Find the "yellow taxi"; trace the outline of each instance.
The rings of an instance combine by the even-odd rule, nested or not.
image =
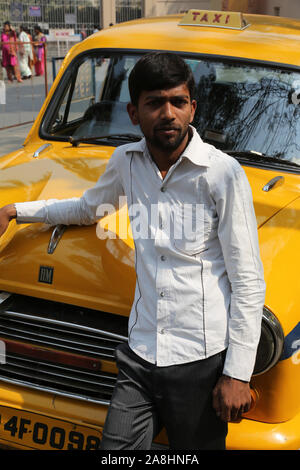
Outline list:
[[[48,96],[22,148],[0,159],[0,206],[13,202],[80,196],[84,190],[93,185],[102,173],[115,147],[140,138],[139,130],[131,124],[126,109],[129,98],[127,79],[132,68],[141,55],[152,50],[175,51],[188,62],[195,76],[198,106],[193,124],[204,140],[225,151],[243,165],[252,188],[263,264],[267,288],[260,341],[251,386],[253,394],[253,407],[238,424],[229,424],[227,449],[300,449],[300,281],[298,270],[300,263],[300,21],[282,18],[226,12],[191,10],[187,14],[143,19],[121,24],[95,34],[73,47],[66,56]],[[116,378],[114,348],[127,337],[127,321],[135,287],[134,250],[131,234],[104,239],[98,237],[95,227],[49,226],[42,224],[19,225],[12,223],[0,243],[0,443],[9,447],[25,449],[97,449],[101,441],[101,431]],[[153,446],[168,446],[166,435],[162,431]],[[127,220],[127,210],[123,208],[118,214],[118,221]],[[100,221],[109,230],[110,215]]]

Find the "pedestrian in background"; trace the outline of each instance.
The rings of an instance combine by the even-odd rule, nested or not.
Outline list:
[[[46,38],[42,32],[41,28],[38,25],[34,27],[34,47],[36,59],[35,66],[35,72],[36,76],[44,75],[44,62],[45,52],[46,42]]]
[[[19,40],[20,44],[19,45],[19,63],[20,71],[22,79],[27,79],[31,78],[32,75],[31,70],[29,66],[29,61],[30,55],[32,52],[30,41],[29,37],[25,30],[25,27],[21,25],[20,27]]]
[[[82,29],[80,32],[80,40],[83,41],[87,36],[87,34],[85,30],[85,29],[84,25]]]
[[[18,66],[16,33],[11,27],[10,21],[6,21],[1,35],[2,49],[2,65],[6,70],[8,80],[12,83],[15,76],[17,81],[21,83],[22,81],[19,70]]]
[[[25,31],[31,44],[30,45],[30,52],[28,58],[28,65],[30,69],[32,75],[33,68],[36,61],[34,49],[33,38],[30,30],[26,26]]]

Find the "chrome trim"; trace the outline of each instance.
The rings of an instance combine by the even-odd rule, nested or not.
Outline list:
[[[24,314],[8,310],[6,311],[0,311],[0,315],[8,316],[13,315],[13,316],[22,318],[26,320],[27,319],[39,322],[43,322],[55,325],[59,325],[67,327],[71,327],[77,329],[95,333],[102,334],[113,339],[123,341],[127,341],[128,338],[124,336],[102,330],[97,329],[73,323],[63,322],[64,321],[55,320],[44,317],[38,317],[31,315]]]
[[[267,372],[268,371],[277,364],[282,354],[284,345],[284,333],[282,327],[280,323],[276,317],[268,308],[264,306],[263,310],[262,319],[266,324],[270,330],[272,334],[274,342],[274,347],[275,351],[272,359],[269,365],[263,370],[252,375],[257,376]]]
[[[0,305],[4,302],[10,297],[11,297],[12,294],[7,292],[1,291],[0,294]]]
[[[39,340],[35,338],[29,338],[28,335],[23,335],[17,334],[13,335],[13,334],[9,335],[9,333],[3,333],[3,337],[9,339],[25,340],[26,341],[32,340],[32,342],[38,346],[45,346],[54,348],[58,348],[58,350],[62,349],[67,352],[72,352],[78,354],[90,354],[92,353],[95,358],[114,360],[113,349],[108,349],[108,353],[99,352],[94,350],[93,353],[91,350],[78,347],[74,347],[74,342],[69,341],[70,346],[63,344],[52,342]],[[100,347],[101,349],[105,349],[104,347]]]
[[[276,185],[278,181],[282,181],[281,182],[282,185],[284,182],[284,177],[282,176],[278,176],[273,178],[267,183],[266,183],[262,189],[263,191],[267,192],[271,190]]]
[[[29,388],[33,388],[66,396],[70,396],[99,403],[100,402],[109,403],[117,378],[117,374],[112,374],[108,372],[79,369],[75,367],[49,361],[40,360],[16,354],[9,353],[5,364],[0,368],[0,381],[24,385]]]
[[[33,158],[37,158],[40,154],[40,153],[44,152],[47,148],[52,147],[52,144],[51,143],[47,143],[45,144],[44,144],[35,151],[33,155]]]
[[[99,392],[105,393],[112,392],[116,381],[116,376],[105,375],[105,372],[100,371],[96,373],[91,370],[76,369],[76,367],[71,368],[71,367],[63,364],[37,360],[34,358],[29,358],[22,356],[17,357],[10,354],[8,354],[6,363],[4,365],[2,371],[10,373],[11,369],[19,369],[17,375],[23,375],[27,377],[32,377],[28,372],[29,368],[35,372],[35,370],[31,368],[32,364],[37,365],[41,369],[40,373],[44,375],[38,379],[42,382],[50,382],[49,377],[55,377],[58,379],[68,381],[79,382],[88,386],[104,387],[108,390],[99,390]],[[71,389],[75,387],[70,382],[68,385]],[[62,381],[59,385],[65,385]],[[102,379],[102,383],[98,381]],[[106,383],[105,381],[109,382],[111,383]]]
[[[91,328],[46,318],[38,318],[10,311],[0,312],[0,336],[9,340],[16,340],[29,342],[38,346],[42,346],[79,354],[88,355],[103,360],[115,360],[114,352],[116,345],[127,340],[122,336],[100,330],[95,330]]]
[[[0,377],[0,384],[2,382],[11,384],[15,385],[16,384],[25,387],[29,389],[33,389],[44,392],[53,394],[55,397],[56,395],[74,399],[78,399],[80,400],[107,406],[110,404],[110,400],[102,400],[104,399],[99,400],[93,399],[87,396],[86,397],[81,395],[73,394],[70,392],[64,392],[34,384],[23,381],[16,379],[8,379]]]
[[[52,233],[50,239],[48,246],[47,253],[49,254],[53,254],[57,246],[65,231],[67,227],[66,225],[61,224],[59,225],[58,225],[54,228]]]

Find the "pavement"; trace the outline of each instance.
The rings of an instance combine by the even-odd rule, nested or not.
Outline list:
[[[4,83],[5,104],[0,98],[0,157],[21,147],[32,126],[33,122],[38,114],[45,99],[46,93],[44,76],[35,77],[34,75],[31,79],[25,80],[21,83],[16,82],[10,83],[5,79],[2,83]],[[47,66],[48,74],[48,92],[53,82],[52,73],[52,67],[50,61]],[[6,73],[3,74],[6,78]],[[0,91],[3,93],[3,89]]]
[[[9,128],[4,130],[0,130],[0,157],[16,150],[22,147],[23,143],[29,132],[31,128],[33,123],[30,124],[22,125],[15,127]]]

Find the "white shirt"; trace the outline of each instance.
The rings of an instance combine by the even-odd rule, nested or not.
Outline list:
[[[25,31],[22,31],[19,36],[19,41],[26,43],[22,46],[24,47],[24,52],[28,55],[29,55],[32,49],[31,48],[30,40],[29,37]],[[27,61],[27,56],[26,59]]]
[[[193,136],[188,146],[163,180],[148,151],[145,139],[137,143],[131,143],[117,148],[110,159],[105,171],[93,188],[87,190],[82,197],[65,200],[50,200],[16,204],[18,223],[43,222],[50,224],[93,224],[97,218],[97,208],[102,204],[111,204],[118,209],[119,196],[126,196],[135,244],[137,283],[128,325],[129,345],[139,356],[152,363],[162,366],[185,363],[205,358],[227,349],[223,374],[249,382],[255,363],[257,346],[260,338],[262,312],[265,294],[265,285],[259,251],[256,221],[250,187],[244,171],[236,160],[203,141],[193,127]],[[192,220],[193,230],[184,230]],[[132,207],[141,209],[140,213],[132,211]]]

